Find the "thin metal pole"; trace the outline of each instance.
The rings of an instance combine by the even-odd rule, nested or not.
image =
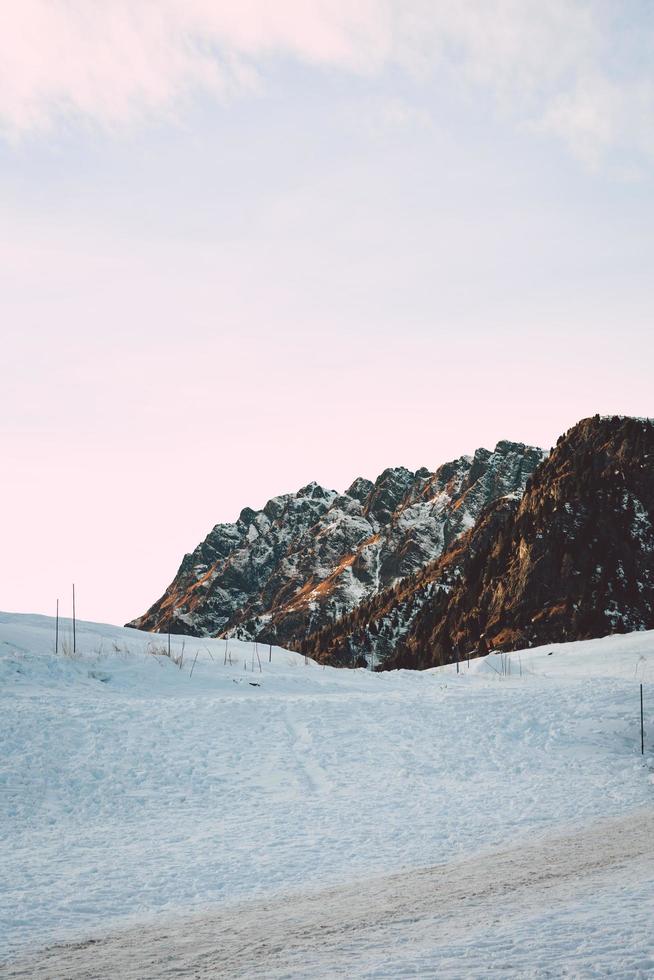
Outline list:
[[[271,663],[272,657],[272,645],[270,642],[269,647],[269,663]]]
[[[644,726],[643,703],[643,685],[641,682],[640,687],[640,709],[641,731],[641,754],[645,755],[644,754]]]
[[[72,614],[73,636],[73,653],[77,652],[76,651],[76,629],[75,606],[75,586],[73,582],[72,589]]]
[[[59,600],[57,597],[56,604],[56,622],[55,645],[55,653],[58,654],[58,647],[59,625]]]

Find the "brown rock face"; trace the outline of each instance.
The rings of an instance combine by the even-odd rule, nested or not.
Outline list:
[[[531,477],[521,501],[501,501],[488,507],[472,529],[398,593],[378,597],[377,604],[364,604],[345,621],[318,635],[308,650],[322,659],[344,662],[362,652],[375,652],[389,666],[431,666],[492,649],[510,650],[544,643],[595,637],[615,632],[654,628],[654,424],[651,420],[595,417],[581,422],[559,439],[557,446]]]

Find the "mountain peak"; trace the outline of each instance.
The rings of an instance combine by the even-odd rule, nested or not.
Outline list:
[[[357,477],[345,492],[347,496],[353,497],[362,503],[373,488],[374,485],[372,481],[361,477]]]
[[[335,491],[329,491],[327,490],[315,481],[312,481],[297,491],[296,496],[298,498],[303,498],[308,497],[317,500],[323,500],[335,494]]]
[[[527,479],[543,456],[537,451],[510,450],[508,442],[506,452],[496,457],[486,451],[445,464],[434,473],[424,467],[414,472],[402,466],[386,468],[373,482],[359,476],[343,495],[312,481],[295,493],[271,498],[260,512],[244,507],[236,523],[216,525],[204,541],[184,559],[178,573],[162,598],[132,624],[146,629],[212,635],[236,632],[242,637],[267,637],[296,647],[317,630],[356,607],[360,602],[411,575],[439,556],[450,543],[472,525],[482,508],[490,501],[508,493],[522,493]]]

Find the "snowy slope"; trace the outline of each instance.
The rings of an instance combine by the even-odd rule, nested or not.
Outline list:
[[[261,669],[252,643],[229,642],[232,663],[224,664],[225,641],[173,637],[172,652],[177,659],[185,646],[181,670],[165,654],[166,638],[109,626],[81,624],[75,657],[53,653],[54,623],[47,617],[0,614],[0,736],[3,752],[0,774],[0,948],[5,955],[67,938],[96,935],[138,923],[143,926],[275,895],[321,888],[480,856],[497,847],[523,849],[560,832],[582,833],[591,821],[626,817],[651,802],[653,789],[647,756],[640,758],[637,683],[645,681],[649,747],[654,729],[654,633],[644,633],[511,654],[511,676],[505,659],[498,657],[433,671],[375,673],[324,668],[282,649],[258,648]],[[397,968],[431,969],[441,955],[423,932],[419,944],[407,946]],[[604,907],[614,929],[626,883],[612,878],[602,885],[613,900]],[[628,901],[654,896],[642,862]],[[602,929],[600,910],[585,903],[581,911]],[[382,974],[380,949],[367,952]],[[462,936],[446,936],[450,955]]]
[[[617,819],[594,822],[576,833],[541,837],[435,866],[361,880],[330,888],[287,893],[266,899],[219,907],[205,912],[119,930],[87,941],[62,944],[21,956],[6,969],[7,980],[50,980],[54,977],[81,980],[119,977],[123,980],[172,980],[181,976],[212,980],[217,976],[254,978],[363,977],[551,978],[560,976],[642,978],[650,976],[654,965],[654,940],[650,921],[654,876],[654,811],[648,806]]]

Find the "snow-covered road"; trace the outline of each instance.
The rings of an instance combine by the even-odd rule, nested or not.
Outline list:
[[[261,902],[227,906],[208,915],[170,919],[154,927],[132,929],[52,948],[16,962],[6,969],[7,980],[65,977],[74,980],[120,977],[124,980],[163,980],[174,977],[238,977],[375,976],[504,977],[510,974],[524,976],[648,976],[654,972],[654,942],[650,898],[654,884],[654,809],[648,807],[616,820],[600,821],[575,834],[548,836],[507,849],[493,850],[437,867],[360,881],[335,888],[283,895]],[[567,942],[561,934],[561,920],[566,921]],[[624,917],[625,895],[630,916]]]

